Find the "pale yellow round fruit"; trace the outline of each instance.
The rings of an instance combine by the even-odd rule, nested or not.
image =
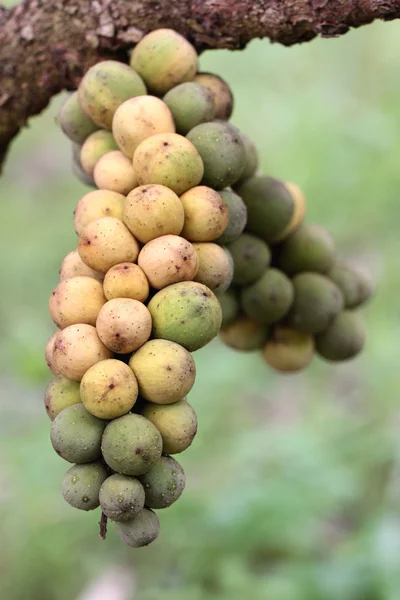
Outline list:
[[[143,410],[143,416],[152,422],[161,434],[163,445],[163,454],[173,454],[180,453],[187,449],[191,444],[197,432],[197,417],[195,411],[185,398],[172,404],[164,405],[152,403],[148,403]]]
[[[45,354],[46,363],[52,373],[57,376],[61,374],[55,363],[54,356],[54,348],[56,339],[59,331],[55,331],[49,339],[46,345]]]
[[[213,241],[223,234],[228,224],[229,219],[227,206],[219,194],[211,188],[206,186],[196,186],[184,193],[180,198],[183,205],[185,216],[184,224],[181,235],[190,241],[203,242]]]
[[[148,340],[151,334],[152,322],[150,312],[144,304],[136,300],[128,298],[117,298],[108,301],[102,308],[97,319],[96,328],[100,339],[109,349],[118,354],[127,354],[136,350]]]
[[[112,191],[125,195],[135,188],[137,184],[136,176],[131,161],[120,151],[113,151],[105,154],[98,160],[94,169],[93,175],[96,186],[100,189]]]
[[[145,245],[139,253],[138,264],[143,270],[151,286],[156,289],[161,289],[169,285],[183,281],[192,281],[197,272],[199,261],[197,254],[191,243],[182,237],[171,235],[166,235],[152,240]]]
[[[100,310],[106,301],[103,291],[102,283],[90,277],[81,276],[64,280],[60,282],[50,296],[49,305],[49,312],[55,324],[61,329],[74,324],[84,323],[94,325]]]
[[[94,190],[84,195],[78,202],[74,214],[74,227],[77,234],[80,235],[88,224],[103,217],[114,217],[122,220],[123,205],[125,198],[122,194],[107,190]]]
[[[270,338],[265,345],[263,351],[264,360],[273,368],[278,371],[290,373],[300,371],[310,364],[314,356],[315,343],[312,335],[293,330],[284,326],[276,326],[273,331]]]
[[[143,302],[145,301],[149,294],[149,283],[143,271],[138,265],[131,263],[120,263],[112,267],[105,275],[103,286],[105,295],[108,300],[116,298],[129,298]]]
[[[94,270],[87,266],[82,260],[79,255],[78,250],[73,250],[65,257],[61,265],[60,272],[60,281],[61,281],[75,277],[85,276],[83,277],[90,277],[99,281],[102,281],[104,278],[104,274],[100,272]]]
[[[194,280],[205,285],[215,293],[219,294],[225,292],[229,287],[231,283],[233,275],[233,261],[228,250],[214,243],[194,243],[193,246],[199,258],[199,267]]]
[[[80,163],[82,168],[87,175],[92,176],[97,162],[105,153],[119,149],[110,131],[98,130],[91,134],[85,141],[81,147],[80,154]]]

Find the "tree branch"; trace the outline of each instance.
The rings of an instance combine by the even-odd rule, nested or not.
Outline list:
[[[10,142],[30,116],[37,114],[46,107],[51,97],[64,89],[75,89],[85,71],[94,63],[105,58],[127,59],[127,52],[147,31],[162,27],[171,27],[185,35],[200,51],[207,48],[243,48],[251,39],[268,37],[271,41],[289,45],[310,40],[317,36],[335,36],[344,34],[352,27],[357,27],[379,19],[389,20],[400,17],[400,0],[26,0],[10,10],[0,6],[0,115],[0,166]]]

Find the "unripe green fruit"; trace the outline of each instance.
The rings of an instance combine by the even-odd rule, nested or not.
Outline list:
[[[77,144],[82,144],[88,136],[98,129],[98,127],[88,116],[82,109],[78,100],[78,92],[74,92],[67,97],[60,110],[58,117],[58,121],[62,130],[67,137]]]
[[[279,267],[289,275],[294,275],[302,271],[325,273],[330,269],[333,264],[335,256],[335,245],[333,239],[326,229],[318,225],[310,224],[302,224],[288,237],[283,242],[278,251],[278,261]]]
[[[74,227],[77,234],[81,235],[86,226],[90,223],[104,217],[113,217],[122,220],[123,205],[125,198],[122,194],[107,190],[94,190],[84,195],[78,202],[74,214]]]
[[[232,281],[234,269],[233,260],[228,250],[214,243],[195,243],[193,245],[199,259],[199,266],[194,280],[205,285],[216,294],[222,294],[228,289]]]
[[[221,235],[225,230],[228,224],[228,209],[221,197],[215,190],[206,186],[197,186],[192,188],[183,194],[180,199],[182,203],[184,211],[184,224],[181,235],[190,241],[203,242],[213,241]]]
[[[232,289],[228,289],[223,295],[218,296],[222,311],[222,327],[223,327],[233,322],[237,317],[240,311],[240,304],[237,295],[236,291]]]
[[[88,412],[82,404],[76,404],[66,408],[55,417],[51,427],[51,441],[54,449],[62,458],[72,463],[87,463],[98,459],[101,455],[101,441],[105,425],[104,421],[97,418]]]
[[[102,511],[107,517],[115,521],[125,521],[130,520],[140,513],[144,509],[145,495],[144,488],[138,479],[133,478],[118,474],[113,474],[105,480],[100,489],[99,498]]]
[[[217,334],[221,325],[222,313],[220,305],[214,294],[205,286],[196,282],[181,282],[167,287],[156,294],[147,305],[153,320],[153,337],[173,341],[181,345],[191,352],[203,347],[213,339]]]
[[[314,354],[314,339],[312,335],[300,332],[278,324],[273,330],[270,337],[264,347],[263,352],[264,359],[271,367],[280,372],[290,373],[299,371],[309,365],[313,358]]]
[[[343,361],[351,359],[362,351],[365,341],[365,328],[364,323],[358,314],[352,311],[344,311],[338,315],[330,325],[321,334],[317,335],[315,339],[317,352],[320,356],[329,361]]]
[[[163,449],[161,435],[155,426],[147,419],[143,416],[132,413],[113,420],[109,423],[104,432],[101,447],[104,459],[109,466],[115,471],[121,474],[132,476],[140,475],[150,470],[160,457]]]
[[[269,325],[278,321],[284,317],[288,312],[292,304],[294,295],[293,285],[288,277],[278,269],[270,268],[255,282],[241,291],[241,305],[246,315],[251,319],[265,325]]]
[[[255,145],[249,137],[245,133],[240,132],[240,133],[245,150],[245,165],[240,178],[235,184],[235,188],[239,186],[249,179],[254,176],[258,168],[259,160],[257,150]]]
[[[52,318],[56,325],[61,329],[74,324],[89,324],[94,326],[98,315],[102,306],[107,302],[103,292],[103,286],[101,282],[91,277],[80,276],[64,280],[60,282],[52,293],[49,300],[49,311]]]
[[[344,262],[336,262],[327,274],[328,277],[339,287],[343,294],[346,308],[356,308],[365,303],[370,297],[373,292],[373,282],[368,276],[351,265]]]
[[[260,323],[251,320],[247,317],[240,317],[221,328],[219,335],[222,341],[228,346],[236,350],[245,351],[251,351],[259,349],[263,347],[268,337],[268,331],[266,327]]]
[[[175,121],[177,133],[185,135],[194,127],[202,123],[210,121],[215,117],[216,108],[212,93],[206,87],[194,82],[187,82],[179,85],[170,90],[163,98],[164,102],[169,108]]]
[[[125,542],[129,546],[137,548],[146,546],[153,542],[159,536],[160,524],[157,515],[152,511],[148,509],[143,509],[140,513],[131,520],[115,523],[116,530],[121,540]]]
[[[289,326],[301,332],[313,334],[320,333],[328,327],[343,308],[344,303],[343,296],[339,288],[326,277],[316,273],[302,273],[295,276],[293,280],[294,290],[294,299],[293,304],[288,316],[288,322]]]
[[[79,387],[79,383],[62,377],[57,377],[49,382],[45,394],[45,407],[49,417],[52,422],[60,412],[69,406],[81,403]]]
[[[214,74],[203,72],[205,73],[199,73],[195,76],[194,81],[207,88],[211,93],[213,97],[216,109],[215,119],[228,120],[232,114],[234,101],[233,95],[227,83],[220,77]]]
[[[195,411],[185,398],[175,403],[166,405],[147,403],[143,410],[143,415],[153,423],[162,436],[163,450],[163,454],[175,454],[180,453],[187,449],[192,443],[197,431],[197,419]]]
[[[193,280],[197,272],[199,265],[199,258],[192,244],[182,237],[174,235],[166,235],[154,239],[149,242],[141,249],[138,259],[138,263],[140,267],[144,272],[151,286],[156,289],[162,289],[169,285],[183,281],[189,281]]]
[[[93,133],[86,139],[81,148],[80,157],[80,162],[83,170],[91,177],[93,177],[95,165],[102,156],[109,152],[118,150],[118,147],[110,131],[100,130]]]
[[[146,87],[141,77],[129,66],[117,61],[108,60],[97,63],[88,70],[81,82],[78,89],[79,103],[86,114],[98,125],[106,129],[111,130],[113,116],[117,108],[125,101],[133,97],[146,94]]]
[[[183,82],[190,81],[194,78],[197,70],[197,54],[195,49],[183,36],[171,29],[156,29],[142,38],[132,51],[130,64],[144,80],[150,92],[156,95],[162,95],[172,88]]]
[[[227,244],[232,242],[239,238],[246,226],[247,218],[247,208],[240,196],[229,189],[225,189],[218,193],[228,208],[228,223],[222,235],[216,240],[218,243]]]
[[[99,337],[108,349],[121,354],[127,354],[136,350],[146,342],[150,336],[152,327],[152,323],[151,316],[147,307],[142,303],[137,300],[126,298],[115,298],[107,302],[102,308],[97,318],[96,327]]]
[[[162,456],[158,462],[153,466],[151,470],[139,478],[144,488],[145,494],[145,503],[147,507],[157,509],[166,508],[172,505],[181,495],[185,487],[186,480],[184,471],[182,467],[176,460],[169,456]]]
[[[238,130],[229,124],[223,121],[212,121],[214,122],[204,123],[195,127],[187,134],[187,138],[197,149],[203,161],[204,167],[204,172],[202,183],[215,189],[220,190],[233,184],[239,179],[244,169],[246,157],[244,145]]]
[[[194,384],[196,375],[195,363],[190,353],[180,345],[170,341],[161,339],[147,341],[130,359],[129,364],[138,381],[140,395],[147,400],[159,404],[169,404],[180,400],[190,391]]]
[[[77,277],[90,277],[99,281],[102,281],[104,278],[104,274],[100,272],[94,270],[87,266],[81,259],[77,250],[72,250],[63,260],[60,270],[60,281]]]
[[[62,494],[67,503],[73,507],[78,509],[87,511],[95,509],[99,506],[99,493],[101,486],[108,476],[108,470],[100,461],[87,464],[79,464],[75,465],[68,470],[64,476],[62,484]]]
[[[251,234],[245,232],[237,239],[226,246],[232,256],[234,264],[233,284],[246,285],[250,284],[259,278],[269,266],[271,258],[271,254],[269,248],[265,242],[259,238]]]
[[[137,178],[132,166],[132,161],[120,151],[114,150],[105,154],[99,158],[94,168],[93,175],[96,186],[100,189],[112,191],[125,195],[137,186]]]

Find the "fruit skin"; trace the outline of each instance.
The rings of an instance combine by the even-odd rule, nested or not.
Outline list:
[[[322,333],[316,336],[315,340],[317,353],[323,358],[329,361],[343,361],[351,359],[361,352],[364,346],[366,334],[364,322],[358,314],[352,311],[342,311],[334,320]]]
[[[114,352],[121,354],[126,354],[135,351],[146,342],[150,336],[152,327],[152,321],[150,313],[147,307],[139,301],[128,298],[115,298],[107,302],[102,308],[97,318],[96,327],[99,337],[105,345]]]
[[[91,277],[101,282],[104,278],[104,274],[100,272],[94,270],[87,266],[81,259],[77,250],[72,250],[63,260],[60,270],[60,281],[76,277],[84,276],[85,277]]]
[[[118,61],[107,60],[98,63],[93,66],[87,71],[80,84],[78,90],[79,103],[86,114],[98,125],[106,129],[111,130],[113,116],[119,105],[130,98],[146,94],[146,87],[140,75],[128,66]]]
[[[102,155],[96,163],[93,173],[94,180],[98,188],[113,191],[125,195],[137,186],[137,179],[130,160],[121,151],[115,150]]]
[[[239,180],[235,184],[235,186],[239,186],[249,179],[254,176],[258,168],[259,164],[259,160],[257,150],[255,145],[249,137],[245,133],[240,132],[241,137],[245,148],[245,153],[246,157],[245,161],[245,165]]]
[[[222,294],[218,296],[222,311],[222,327],[231,323],[238,317],[240,310],[240,305],[239,300],[235,291],[231,288]]]
[[[139,514],[129,521],[119,522],[115,522],[116,530],[121,540],[125,542],[128,546],[137,548],[146,546],[153,542],[158,537],[160,529],[160,524],[157,515],[152,511],[145,508]]]
[[[122,218],[125,224],[136,238],[145,244],[155,238],[165,235],[179,235],[182,230],[184,222],[184,212],[182,203],[177,195],[170,189],[162,185],[151,184],[138,187],[130,192],[125,200]]]
[[[234,269],[233,260],[228,250],[214,243],[195,243],[193,246],[199,258],[199,267],[194,280],[205,285],[216,294],[223,294],[229,287],[232,280]]]
[[[147,507],[157,509],[166,508],[172,505],[181,495],[185,487],[186,480],[184,471],[182,467],[176,460],[169,456],[162,456],[152,469],[138,478],[144,487],[145,495],[145,503]]]
[[[131,159],[136,149],[142,141],[153,135],[163,133],[175,133],[175,125],[173,117],[169,108],[163,101],[153,96],[146,95],[129,99],[119,106],[114,115],[112,126],[113,135],[118,146],[123,153]]]
[[[219,193],[221,197],[228,209],[228,223],[224,231],[216,241],[219,243],[225,244],[230,243],[238,239],[245,229],[247,220],[247,208],[240,196],[229,189],[220,191]]]
[[[80,276],[61,281],[57,286],[50,297],[49,306],[50,315],[57,326],[61,329],[74,324],[84,324],[95,325],[97,317],[101,308],[105,304],[106,300],[103,291],[103,287],[101,282],[90,277]]]
[[[53,354],[53,358],[56,368],[60,374],[69,379],[80,381],[87,370],[94,364],[105,359],[112,358],[112,353],[101,341],[98,335],[95,327],[85,324],[80,324],[67,327],[58,334],[55,341]]]
[[[294,292],[293,286],[289,278],[281,271],[274,268],[269,268],[261,277],[248,287],[242,289],[241,294],[241,305],[246,315],[250,318],[264,325],[269,325],[278,321],[284,317],[288,312],[293,302]]]
[[[356,308],[363,304],[369,299],[373,292],[373,282],[369,277],[359,270],[346,262],[337,261],[326,275],[339,287],[343,294],[346,308]]]
[[[139,392],[142,398],[157,404],[169,404],[181,400],[193,387],[196,375],[195,363],[190,353],[180,345],[168,340],[157,339],[148,341],[137,351],[131,357],[129,364],[137,379],[139,386]]]
[[[239,179],[244,169],[246,157],[244,145],[237,129],[224,121],[212,121],[214,122],[204,123],[195,127],[187,134],[187,138],[197,149],[203,161],[204,167],[204,174],[202,180],[202,184],[209,186],[217,190],[220,190],[233,184]]]
[[[326,277],[320,274],[304,272],[297,275],[292,280],[294,287],[294,299],[292,307],[287,318],[288,325],[294,329],[306,333],[315,334],[323,331],[328,327],[343,308],[344,303],[343,296],[339,288]]]
[[[157,29],[144,36],[134,48],[131,55],[130,62],[131,67],[143,78],[150,92],[156,95],[164,95],[167,91],[181,83],[192,80],[196,74],[198,61],[196,50],[185,38],[172,29]]]
[[[269,266],[271,258],[271,254],[269,248],[265,242],[254,235],[245,232],[235,241],[226,245],[233,259],[234,267],[233,283],[240,285],[249,285],[259,278]]]
[[[190,141],[184,137],[174,133],[158,134],[144,140],[136,149],[133,158],[133,167],[136,173],[139,185],[152,184],[161,184],[171,189],[179,196],[189,189],[199,184],[203,176],[204,168],[200,154]]]
[[[233,95],[227,83],[220,77],[214,74],[205,72],[203,73],[199,73],[195,76],[194,81],[207,88],[212,94],[216,108],[215,118],[217,119],[228,120],[232,114],[234,102]]]
[[[165,235],[152,240],[145,245],[140,251],[138,259],[138,264],[143,270],[151,286],[156,289],[161,289],[169,285],[183,281],[189,281],[195,278],[199,265],[199,261],[198,256],[192,244],[182,237],[171,235]]]
[[[181,235],[190,241],[205,242],[212,241],[222,235],[228,224],[228,209],[220,194],[215,191],[211,188],[206,186],[196,186],[184,193],[180,199],[182,203],[184,211],[184,224]]]
[[[191,352],[203,347],[217,335],[222,321],[222,313],[220,305],[215,295],[205,285],[195,282],[181,282],[167,287],[157,293],[147,305],[153,320],[153,337],[157,339],[164,339],[176,342]]]
[[[307,202],[304,194],[298,185],[291,182],[284,182],[284,185],[291,195],[293,199],[294,205],[294,211],[292,217],[287,226],[277,237],[274,241],[274,243],[278,243],[283,240],[287,238],[290,234],[296,230],[303,221],[306,213],[306,206]]]
[[[187,449],[192,443],[197,431],[197,417],[195,411],[185,398],[173,404],[163,405],[150,403],[146,404],[143,410],[143,415],[153,423],[162,436],[163,448],[163,454],[175,454],[180,453]]]
[[[68,96],[61,108],[57,119],[60,126],[65,135],[74,142],[78,144],[82,144],[88,136],[98,129],[98,127],[86,114],[81,107],[78,100],[78,92],[74,92]]]
[[[277,325],[272,331],[271,335],[264,347],[263,352],[264,359],[271,367],[280,372],[289,373],[296,372],[303,369],[310,364],[314,355],[314,339],[312,335],[293,330],[283,325]]]
[[[80,163],[82,168],[89,176],[93,177],[95,165],[102,156],[107,153],[119,149],[112,135],[109,131],[99,130],[89,136],[82,145],[80,155]]]
[[[73,507],[78,509],[87,511],[95,509],[99,506],[99,493],[101,486],[108,476],[108,470],[100,461],[87,464],[76,464],[68,470],[64,476],[62,484],[62,493],[65,501]]]
[[[90,222],[84,229],[79,239],[78,246],[78,251],[81,258],[85,264],[98,271],[106,272],[113,266],[122,262],[135,262],[139,253],[139,244],[125,225],[119,219],[112,217],[103,217],[103,218]]]
[[[334,242],[331,236],[326,229],[318,225],[310,224],[302,224],[288,237],[283,242],[278,251],[278,266],[285,272],[291,276],[303,271],[325,273],[332,267],[335,257],[336,250]]]
[[[77,234],[81,235],[86,226],[90,223],[104,217],[114,217],[121,220],[122,218],[123,206],[125,198],[123,195],[109,190],[94,190],[84,195],[78,202],[74,214],[74,227]]]
[[[46,345],[45,356],[46,363],[52,373],[57,376],[61,374],[55,363],[54,356],[54,348],[57,336],[59,332],[58,330],[51,335]]]
[[[123,475],[135,476],[140,475],[150,470],[160,457],[162,452],[162,441],[161,436],[157,428],[147,419],[143,416],[131,413],[112,421],[107,425],[102,438],[102,451],[104,459],[111,469]]]
[[[227,325],[223,326],[220,331],[219,335],[221,339],[225,344],[233,349],[243,351],[252,351],[262,348],[268,337],[268,331],[266,327],[259,323],[251,320],[247,317],[241,316]]]
[[[84,171],[81,162],[80,157],[81,149],[81,145],[77,144],[72,144],[72,153],[71,170],[73,175],[83,184],[91,187],[95,187],[95,183],[92,175],[90,175]]]
[[[58,377],[51,380],[47,386],[44,399],[46,411],[52,422],[55,418],[63,409],[73,405],[81,403],[79,383],[62,377]]]
[[[59,413],[52,422],[51,429],[51,441],[54,449],[63,459],[69,462],[79,464],[91,462],[98,459],[101,455],[101,440],[105,426],[105,422],[95,417],[87,411],[83,404],[76,404],[66,408]]]
[[[199,124],[210,121],[215,118],[216,109],[213,96],[209,89],[195,82],[187,82],[179,85],[170,90],[163,98],[164,102],[169,108],[175,121],[177,133],[185,135],[194,127]]]
[[[103,287],[105,296],[109,300],[116,298],[129,298],[143,302],[146,300],[149,294],[149,283],[143,271],[138,265],[131,263],[119,263],[108,270],[104,278]]]
[[[129,367],[121,361],[113,359],[108,359],[99,362],[94,365],[86,372],[81,381],[80,386],[80,392],[81,400],[87,410],[95,416],[101,419],[113,419],[121,416],[129,412],[133,407],[136,401],[138,394],[138,386],[135,375]]]
[[[145,491],[138,479],[118,474],[113,474],[105,480],[100,489],[99,498],[102,511],[107,517],[115,521],[126,521],[132,519],[142,511],[144,507],[145,497]]]

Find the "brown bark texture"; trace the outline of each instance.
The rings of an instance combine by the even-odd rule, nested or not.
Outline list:
[[[308,41],[318,36],[336,36],[344,34],[351,28],[369,23],[376,19],[390,20],[400,17],[400,0],[26,0],[10,9],[0,6],[0,166],[11,140],[26,123],[29,117],[42,111],[52,97],[64,89],[71,90],[76,88],[82,76],[91,65],[106,57],[127,61],[127,51],[137,43],[146,32],[162,27],[173,28],[189,39],[199,51],[210,48],[242,49],[251,39],[268,37],[271,41],[287,45]]]

